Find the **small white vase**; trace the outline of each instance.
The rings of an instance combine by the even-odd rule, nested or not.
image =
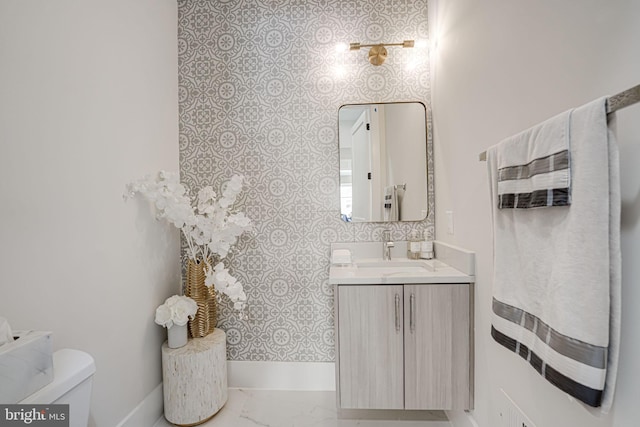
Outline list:
[[[168,343],[168,348],[179,348],[187,344],[188,337],[188,331],[187,324],[181,326],[174,324],[169,328],[167,329]]]

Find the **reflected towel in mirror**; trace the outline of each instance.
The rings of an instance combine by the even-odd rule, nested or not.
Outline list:
[[[385,191],[383,201],[383,215],[384,221],[395,221],[399,220],[398,193],[398,191],[394,185],[385,187]]]

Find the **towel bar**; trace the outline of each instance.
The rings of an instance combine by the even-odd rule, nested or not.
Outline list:
[[[613,113],[618,110],[634,104],[640,102],[640,84],[629,89],[612,96],[607,99],[606,106],[606,110],[607,114]],[[484,151],[479,154],[479,161],[486,161],[486,151]]]

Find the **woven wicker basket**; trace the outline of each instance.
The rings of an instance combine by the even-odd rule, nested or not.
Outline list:
[[[204,337],[213,332],[217,323],[217,311],[215,290],[213,286],[209,288],[205,284],[205,263],[200,260],[196,261],[189,259],[187,266],[185,295],[195,300],[198,306],[198,310],[194,318],[188,322],[189,335],[193,338],[199,338]]]

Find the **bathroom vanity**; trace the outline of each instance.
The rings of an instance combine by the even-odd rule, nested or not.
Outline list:
[[[437,242],[436,248],[463,272],[441,260],[409,260],[400,256],[384,262],[380,257],[361,258],[380,250],[377,242],[368,252],[355,249],[354,262],[348,265],[332,266],[330,270],[330,283],[335,286],[336,365],[337,402],[339,410],[435,410],[470,409],[473,405],[473,333],[473,254]]]

